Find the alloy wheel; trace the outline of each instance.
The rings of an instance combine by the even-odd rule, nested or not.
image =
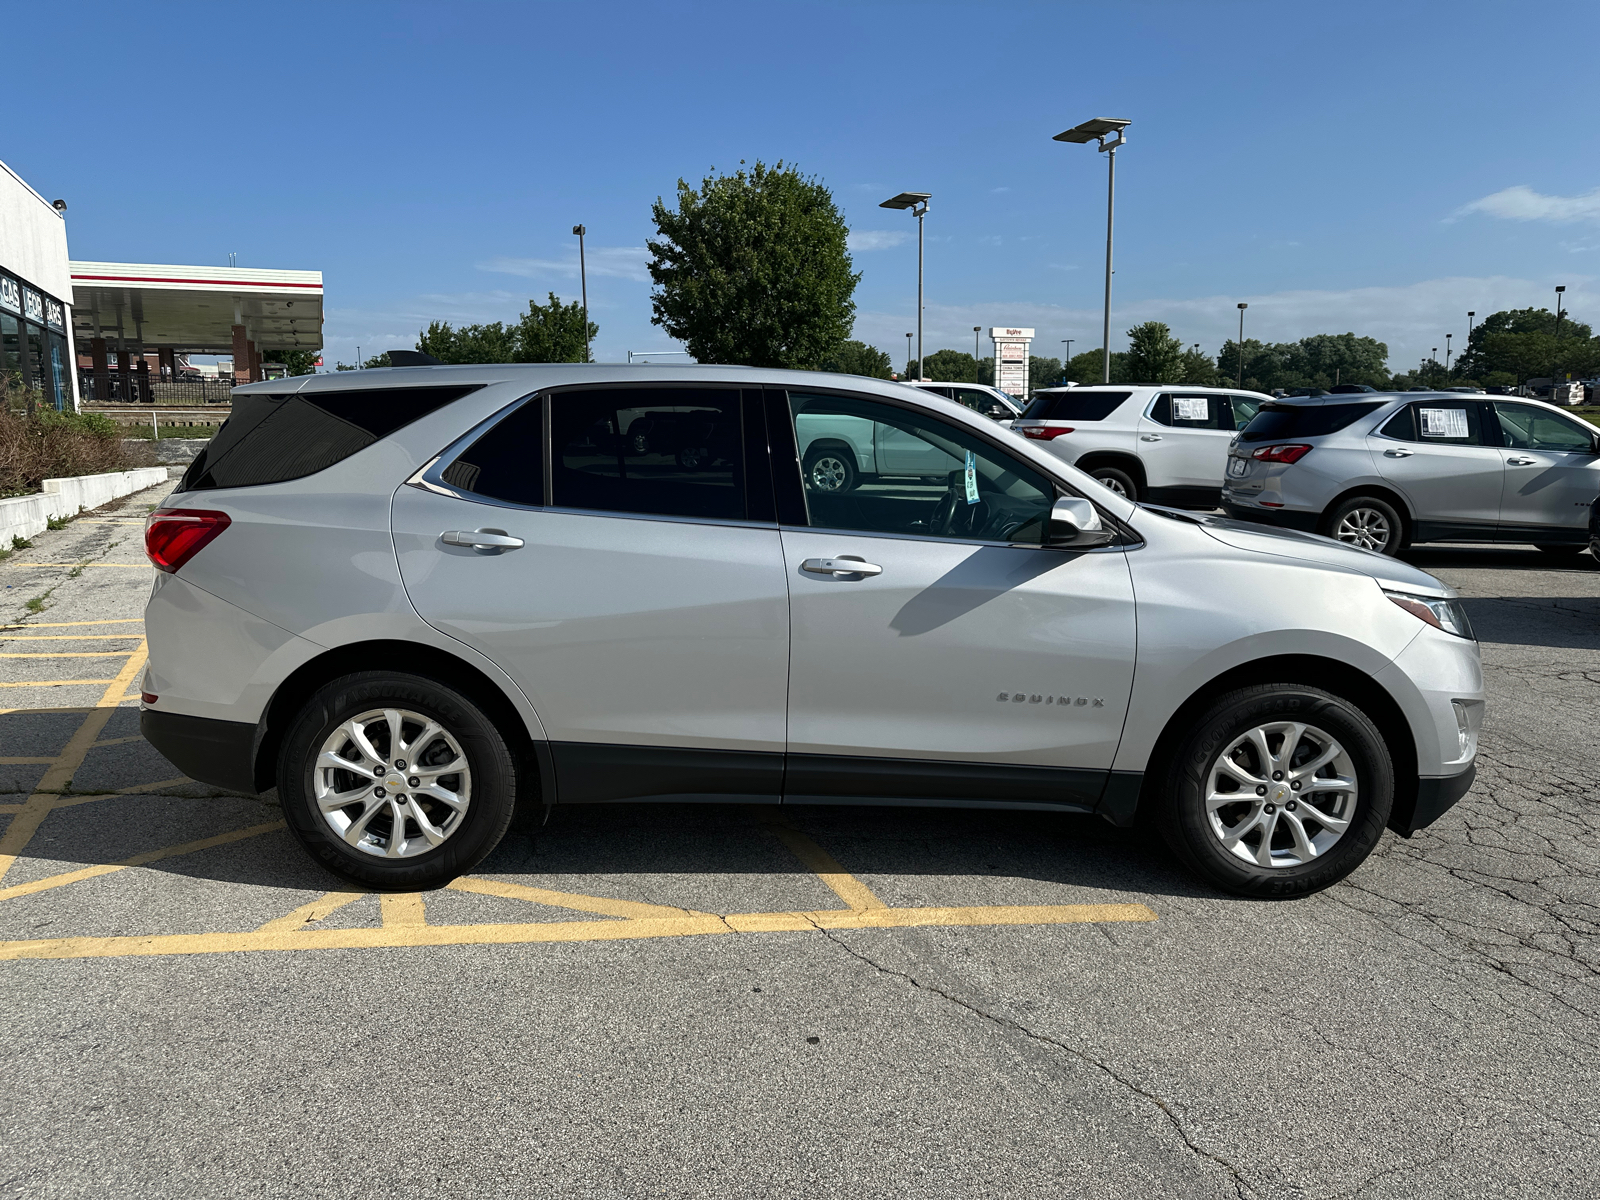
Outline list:
[[[1102,477],[1096,476],[1097,481],[1114,493],[1125,498],[1131,498],[1126,487],[1120,479],[1114,476]]]
[[[1337,540],[1369,550],[1382,551],[1389,543],[1392,533],[1391,524],[1386,514],[1376,508],[1356,507],[1343,514],[1336,526],[1334,536]]]
[[[843,489],[848,477],[848,468],[841,459],[833,455],[823,455],[814,461],[810,470],[810,481],[815,489],[822,492],[835,492]]]
[[[1258,867],[1279,869],[1302,866],[1327,853],[1349,830],[1359,797],[1352,757],[1336,739],[1317,727],[1294,721],[1277,721],[1255,726],[1235,738],[1214,760],[1205,779],[1205,812],[1207,825],[1226,851]]]
[[[386,859],[415,857],[441,845],[460,829],[471,801],[471,771],[458,740],[436,720],[411,710],[387,708],[366,711],[341,723],[325,739],[314,765],[313,790],[317,808],[333,832],[352,849]]]

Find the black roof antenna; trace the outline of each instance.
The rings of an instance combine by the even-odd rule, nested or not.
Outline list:
[[[426,353],[414,350],[392,350],[387,352],[391,367],[406,367],[444,365],[442,361]]]

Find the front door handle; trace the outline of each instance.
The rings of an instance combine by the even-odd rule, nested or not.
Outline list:
[[[876,576],[882,573],[882,567],[853,556],[841,556],[832,558],[810,558],[803,561],[800,566],[803,571],[840,578]]]
[[[507,535],[504,530],[483,529],[475,531],[448,531],[440,534],[440,540],[443,544],[497,552],[517,549],[523,547],[525,543],[522,539]]]
[[[1409,449],[1397,448],[1390,448],[1383,452],[1385,456],[1393,458],[1402,458],[1411,456],[1415,452]]]
[[[1527,465],[1538,465],[1539,461],[1535,458],[1519,456],[1507,458],[1508,465],[1516,465],[1520,466]]]
[[[1161,435],[1151,434],[1141,434],[1141,441],[1152,442],[1157,442],[1163,439]]]

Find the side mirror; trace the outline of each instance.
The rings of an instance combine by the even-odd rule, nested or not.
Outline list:
[[[988,408],[987,415],[994,419],[1004,419],[1013,416],[1010,410],[999,404],[993,404]]]
[[[1106,545],[1114,539],[1113,532],[1104,528],[1099,513],[1088,499],[1073,497],[1056,499],[1051,511],[1046,545],[1051,547],[1080,549]]]

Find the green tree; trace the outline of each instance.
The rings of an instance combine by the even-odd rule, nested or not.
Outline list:
[[[467,325],[455,329],[447,322],[433,321],[425,331],[419,332],[416,349],[449,364],[477,364],[517,362],[517,326],[508,326],[501,322]]]
[[[1563,313],[1558,337],[1554,312],[1545,308],[1525,308],[1492,313],[1476,326],[1455,366],[1454,374],[1487,380],[1490,375],[1510,375],[1517,381],[1556,374],[1580,377],[1600,369],[1600,345],[1588,324],[1576,321],[1569,314]]]
[[[540,306],[530,299],[528,309],[516,328],[516,362],[585,362],[588,344],[598,333],[598,326],[591,321],[587,327],[587,339],[582,304],[576,301],[563,305],[552,291],[546,305]]]
[[[847,340],[820,366],[822,370],[875,378],[888,379],[892,374],[892,361],[888,353],[857,340]]]
[[[971,354],[952,349],[940,349],[927,356],[925,362],[926,378],[930,380],[952,382],[975,382],[977,365]]]
[[[770,169],[758,160],[751,170],[705,177],[698,191],[679,179],[675,211],[658,198],[651,209],[659,238],[650,240],[653,322],[682,342],[698,362],[815,370],[847,340],[856,310],[852,295],[859,280],[846,247],[848,230],[827,188],[780,161]]]
[[[1193,386],[1220,386],[1223,381],[1214,361],[1202,351],[1193,348],[1183,351],[1181,366],[1181,382]]]
[[[1183,349],[1181,341],[1172,335],[1170,329],[1164,322],[1148,321],[1134,327],[1126,332],[1130,340],[1125,365],[1128,382],[1163,384],[1181,382],[1183,375]]]
[[[298,376],[314,374],[316,370],[316,361],[320,356],[320,351],[293,349],[279,349],[270,351],[263,351],[263,359],[269,358],[273,361],[283,363],[287,369],[287,376]]]
[[[1351,332],[1341,334],[1314,335],[1284,346],[1282,357],[1287,373],[1296,377],[1296,382],[1277,386],[1307,386],[1328,387],[1338,383],[1357,383],[1385,389],[1389,384],[1390,378],[1386,365],[1388,346],[1370,337],[1359,337]]]
[[[1063,365],[1060,359],[1048,356],[1030,356],[1028,377],[1030,390],[1059,385],[1064,382]]]
[[[1081,384],[1101,384],[1103,380],[1103,350],[1093,349],[1072,356],[1065,368],[1066,379]],[[1125,371],[1126,355],[1122,352],[1113,352],[1111,356],[1111,383],[1129,382]]]

